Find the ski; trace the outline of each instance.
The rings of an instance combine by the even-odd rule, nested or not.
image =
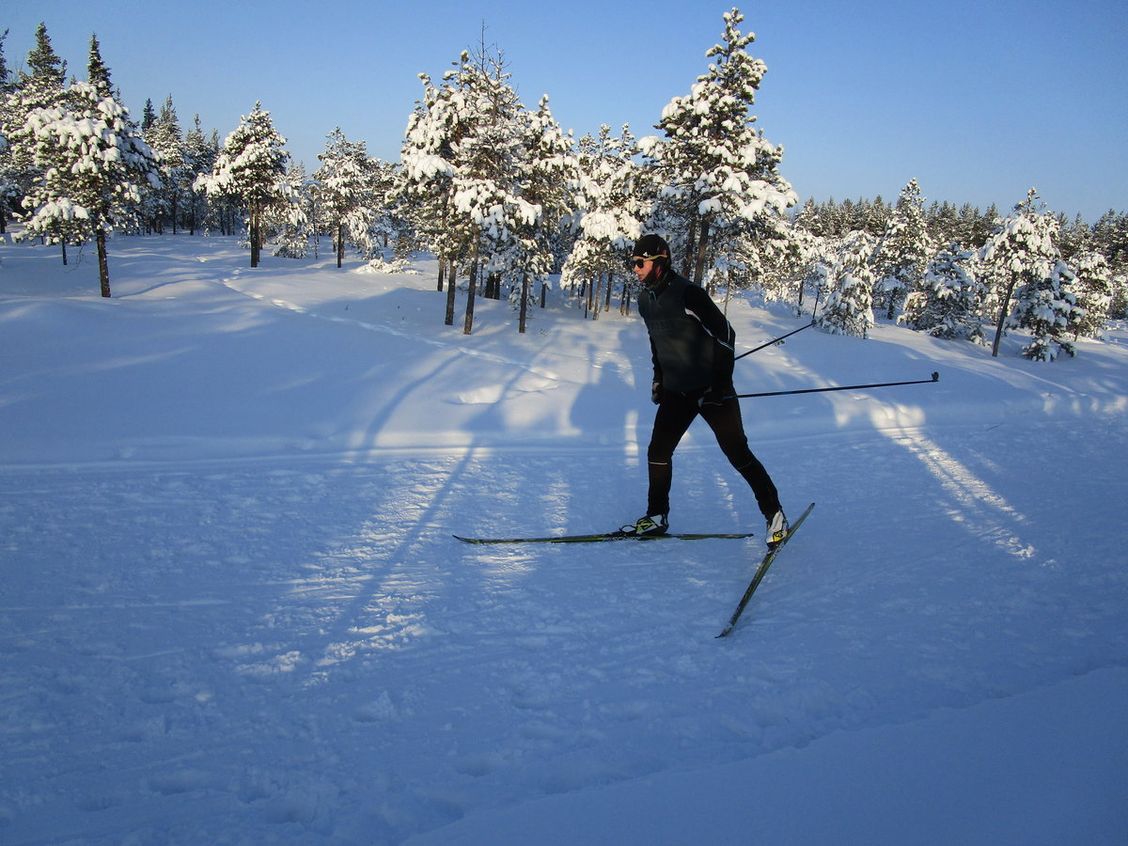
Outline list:
[[[775,558],[790,541],[816,505],[812,502],[792,525],[783,541],[764,555],[757,568],[751,581],[737,606],[728,623],[717,637],[722,638],[731,633],[753,594],[764,577]]]
[[[753,533],[669,533],[661,535],[639,536],[619,530],[610,532],[556,536],[480,538],[453,535],[456,539],[465,543],[480,545],[535,543],[541,544],[592,543],[626,540],[646,541],[669,540],[677,540],[688,541],[714,539],[741,539],[753,537]]]

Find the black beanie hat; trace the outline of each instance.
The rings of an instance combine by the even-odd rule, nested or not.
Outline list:
[[[654,234],[647,234],[638,239],[634,247],[632,257],[648,259],[660,257],[670,258],[670,251],[667,243],[661,236]]]

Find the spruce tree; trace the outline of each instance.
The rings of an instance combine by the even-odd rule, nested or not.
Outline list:
[[[29,112],[33,109],[48,107],[56,104],[63,91],[66,78],[66,62],[55,53],[45,23],[41,22],[37,27],[35,35],[36,42],[26,59],[30,74],[20,73],[19,92],[25,112]]]
[[[113,96],[113,89],[109,69],[101,55],[99,43],[95,34],[91,34],[87,71],[87,79],[97,90],[102,98]]]

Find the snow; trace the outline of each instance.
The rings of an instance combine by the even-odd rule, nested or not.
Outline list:
[[[767,576],[731,638],[714,639],[746,585],[763,540],[582,546],[471,547],[450,533],[533,534],[612,528],[641,514],[649,423],[649,352],[640,320],[608,312],[595,322],[555,301],[519,335],[509,305],[477,299],[474,336],[445,325],[434,260],[414,260],[415,273],[380,273],[357,261],[265,259],[254,271],[232,238],[112,238],[112,301],[99,298],[94,252],[72,249],[64,267],[56,247],[0,244],[0,733],[0,843],[663,844],[710,842],[921,844],[1121,844],[1128,827],[1128,578],[1125,535],[1128,359],[1124,326],[1050,364],[1021,359],[1022,336],[1009,337],[1000,354],[879,322],[866,341],[809,330],[738,362],[737,389],[750,392],[925,378],[939,370],[939,383],[745,401],[746,430],[794,514],[813,499],[818,508]],[[762,530],[751,496],[698,423],[678,452],[671,524],[682,531]],[[728,305],[743,350],[810,320],[739,296]]]

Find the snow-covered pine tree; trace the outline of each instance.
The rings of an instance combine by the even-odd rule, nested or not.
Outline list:
[[[866,338],[870,327],[874,325],[872,305],[872,288],[874,279],[871,258],[875,244],[873,238],[868,233],[857,231],[846,237],[838,249],[832,273],[832,287],[826,298],[825,305],[816,320],[819,327],[832,334],[841,334]]]
[[[1093,338],[1098,337],[1110,315],[1113,298],[1112,276],[1106,258],[1094,249],[1076,253],[1071,263],[1075,275],[1072,290],[1083,313],[1070,327],[1076,338],[1082,336]]]
[[[1035,294],[1051,276],[1058,254],[1054,241],[1058,224],[1054,216],[1041,210],[1040,203],[1036,190],[1032,187],[1024,201],[1016,205],[1013,213],[1002,224],[1001,229],[989,239],[981,253],[982,265],[990,275],[991,284],[986,301],[987,311],[996,313],[996,330],[991,354],[997,357],[1002,338],[1006,329],[1022,325],[1017,302],[1012,312],[1012,300],[1017,292],[1024,303],[1036,299]]]
[[[1118,213],[1110,209],[1097,222],[1093,228],[1094,245],[1106,258],[1110,271],[1114,277],[1128,274],[1128,213],[1122,212]]]
[[[874,255],[876,281],[874,298],[876,306],[885,308],[887,320],[895,319],[896,311],[908,293],[917,289],[933,249],[927,228],[922,195],[916,179],[911,179],[902,190]]]
[[[34,165],[32,148],[20,142],[20,130],[25,126],[29,114],[34,110],[59,105],[64,95],[64,84],[66,73],[66,62],[55,53],[44,22],[36,27],[35,44],[25,59],[29,72],[19,71],[14,81],[8,80],[5,85],[3,106],[0,110],[1,131],[6,141],[0,163],[4,170],[4,194],[12,201],[25,196],[34,184],[42,180],[43,173]]]
[[[303,258],[308,254],[310,237],[310,221],[309,210],[312,206],[310,195],[312,184],[306,176],[304,164],[298,162],[288,169],[282,180],[285,200],[268,205],[263,220],[264,232],[273,234],[275,241],[273,255],[285,258]]]
[[[237,197],[247,215],[252,267],[258,266],[265,235],[264,220],[270,205],[290,203],[293,194],[292,187],[285,178],[289,154],[284,148],[286,141],[275,129],[268,111],[263,110],[260,101],[256,103],[251,113],[242,117],[240,125],[227,137],[211,172],[198,178],[195,187],[205,189],[209,196]]]
[[[87,70],[87,80],[97,89],[100,96],[104,98],[114,96],[110,72],[101,55],[100,46],[96,34],[91,34]]]
[[[755,39],[754,33],[742,33],[738,28],[745,18],[736,7],[723,15],[724,25],[723,43],[710,47],[705,57],[712,60],[705,75],[700,76],[688,95],[676,97],[664,108],[659,125],[665,137],[643,139],[640,145],[658,171],[662,200],[685,218],[687,263],[692,260],[692,278],[699,283],[703,279],[711,239],[729,228],[767,216],[780,216],[798,200],[791,186],[778,172],[784,149],[767,141],[755,126],[756,117],[750,113],[767,65],[749,55],[746,49]]]
[[[948,248],[943,249],[929,262],[918,289],[908,294],[900,320],[913,330],[926,332],[935,337],[947,339],[964,339],[982,343],[983,339],[982,325],[978,317],[980,286],[975,276],[974,264],[975,254],[969,250],[962,249],[958,243],[952,243]]]
[[[525,333],[528,305],[534,285],[544,285],[556,261],[556,245],[563,227],[574,213],[574,198],[577,185],[577,165],[570,136],[565,135],[551,112],[548,96],[544,95],[539,102],[537,111],[523,113],[519,148],[523,154],[519,159],[519,187],[524,200],[539,209],[539,213],[517,221],[514,228],[516,242],[507,273],[519,277],[519,283],[512,286],[510,295],[518,297],[519,309],[518,332]]]
[[[37,108],[43,108],[55,105],[64,91],[67,65],[55,52],[45,25],[42,21],[36,28],[35,45],[29,52],[25,61],[31,73],[20,72],[18,86],[18,91],[25,113]]]
[[[111,97],[102,98],[96,86],[79,81],[68,88],[62,105],[32,110],[17,136],[32,154],[34,164],[45,174],[26,196],[23,204],[30,213],[24,235],[50,237],[62,227],[70,230],[77,226],[96,239],[102,297],[111,296],[106,238],[117,224],[130,220],[144,193],[161,185],[153,152],[129,123],[127,110]]]
[[[9,138],[14,128],[11,121],[8,99],[15,89],[4,54],[4,43],[9,33],[6,29],[0,36],[0,236],[6,233],[9,214],[14,202],[18,198],[20,190],[17,172],[12,159],[12,147]]]
[[[1059,259],[1054,261],[1052,269],[1044,279],[1031,281],[1018,287],[1015,297],[1015,305],[1012,317],[1014,325],[1029,330],[1033,336],[1031,342],[1021,351],[1024,357],[1039,361],[1053,361],[1060,351],[1071,356],[1075,355],[1075,346],[1063,336],[1083,317],[1083,311],[1077,307],[1076,298],[1070,289],[1075,279],[1074,273],[1064,261]]]
[[[524,110],[509,82],[510,76],[500,51],[489,56],[484,48],[472,59],[467,55],[459,73],[472,117],[469,130],[455,147],[454,205],[455,215],[471,233],[472,264],[486,281],[485,294],[492,298],[500,297],[500,279],[513,265],[512,257],[519,227],[536,225],[543,210],[523,197],[524,152],[520,146]],[[472,333],[476,287],[473,278],[469,287],[463,333]]]
[[[369,230],[376,213],[376,204],[374,194],[374,170],[364,141],[350,142],[338,126],[328,137],[324,151],[317,156],[321,165],[314,175],[315,185],[314,190],[320,218],[330,227],[338,268],[342,268],[346,239],[363,248],[366,254],[370,253]]]
[[[163,185],[155,211],[154,229],[159,232],[163,231],[163,224],[166,218],[171,222],[173,234],[177,233],[182,200],[188,192],[189,171],[186,167],[185,145],[178,117],[170,94],[166,98],[159,112],[143,136],[158,158]]]
[[[633,243],[641,233],[641,221],[649,214],[649,206],[642,198],[645,176],[636,162],[638,146],[629,126],[624,125],[618,136],[612,135],[611,128],[604,123],[597,136],[586,135],[579,140],[577,154],[579,180],[574,201],[578,212],[578,235],[562,270],[561,281],[565,285],[581,283],[581,289],[591,294],[585,298],[585,307],[592,316],[598,316],[598,299],[593,295],[600,279],[604,280],[609,289],[618,278],[627,286],[624,292],[624,301],[628,298],[633,275],[625,272],[624,260]]]
[[[204,136],[199,115],[195,114],[193,126],[187,133],[184,140],[184,182],[186,190],[185,199],[189,203],[188,220],[190,233],[194,235],[207,219],[207,197],[206,190],[196,189],[196,182],[201,175],[211,172],[218,154],[218,145],[215,140]]]
[[[471,334],[479,271],[486,280],[486,296],[500,297],[501,277],[512,272],[518,252],[518,229],[537,226],[544,209],[523,197],[523,180],[528,172],[522,142],[526,114],[509,82],[510,75],[500,52],[488,56],[485,47],[475,56],[464,50],[454,69],[444,74],[444,86],[436,89],[424,74],[425,96],[410,119],[401,156],[403,178],[398,192],[409,199],[421,200],[427,216],[417,219],[416,232],[435,232],[439,255],[470,263],[471,270],[463,332]],[[446,323],[453,323],[454,291],[448,288]]]
[[[444,73],[444,83],[437,87],[426,73],[418,74],[425,90],[409,119],[401,149],[400,166],[391,200],[402,209],[420,245],[431,250],[439,259],[437,290],[443,291],[445,275],[449,276],[444,323],[453,326],[455,302],[457,264],[466,251],[470,233],[460,230],[454,216],[454,149],[469,129],[470,116],[465,108],[457,71],[451,70]],[[456,69],[467,55],[464,51]]]

